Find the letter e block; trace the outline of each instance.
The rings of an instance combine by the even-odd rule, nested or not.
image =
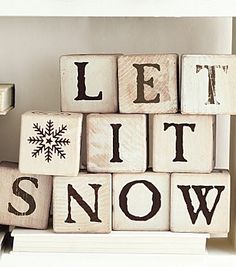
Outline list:
[[[121,113],[176,113],[178,108],[177,105],[177,76],[178,56],[174,54],[156,54],[152,55],[134,55],[120,56],[118,59],[118,71],[119,93],[119,109]]]
[[[87,116],[87,168],[89,172],[145,172],[147,165],[147,159],[146,122],[146,115],[136,114],[129,115],[123,114],[91,114]]]
[[[162,114],[158,115],[154,115],[153,120],[153,170],[156,172],[189,172],[208,173],[212,171],[213,167],[213,116],[199,115],[201,116],[192,115],[170,114]]]
[[[79,173],[80,161],[81,133],[82,125],[82,114],[76,113],[53,113],[37,111],[30,111],[22,114],[21,129],[20,151],[19,164],[19,168],[22,173],[32,173],[50,175],[68,175],[75,176]]]
[[[61,107],[62,111],[89,113],[95,112],[106,113],[117,112],[118,108],[117,89],[117,56],[113,55],[71,55],[67,56],[62,56],[60,60],[61,74]]]
[[[229,233],[230,196],[230,176],[228,171],[214,171],[213,173],[209,174],[175,173],[171,175],[171,230],[175,232],[195,232],[218,233]]]
[[[50,208],[52,187],[52,177],[48,176],[27,174],[23,174],[18,171],[18,167],[17,163],[3,162],[0,165],[0,224],[1,224],[40,229],[46,229],[48,225],[49,212]]]
[[[184,55],[182,58],[182,71],[181,106],[181,112],[188,114],[236,114],[236,55]]]
[[[170,184],[170,174],[164,173],[144,172],[146,173],[141,173],[113,174],[113,230],[149,230],[160,231],[169,230],[169,214]]]
[[[53,204],[53,228],[55,232],[77,232],[100,233],[109,233],[111,230],[111,174],[93,174],[81,173],[76,177],[54,177]]]

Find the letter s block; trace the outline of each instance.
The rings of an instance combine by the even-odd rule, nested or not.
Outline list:
[[[94,112],[105,113],[109,113],[117,112],[118,108],[117,91],[117,55],[69,55],[67,56],[62,56],[60,60],[61,76],[61,110],[69,112],[94,113]]]
[[[188,114],[236,114],[236,57],[235,55],[184,55],[182,58],[182,70],[181,103],[181,112]]]
[[[118,59],[118,72],[119,94],[119,109],[121,113],[176,113],[178,108],[177,105],[177,80],[178,56],[174,54],[155,54],[151,55],[134,55],[120,56]]]
[[[81,173],[76,177],[54,177],[53,188],[53,228],[55,232],[76,232],[99,233],[109,233],[111,230],[111,174],[93,174]]]
[[[156,172],[189,172],[208,173],[212,171],[213,167],[213,116],[199,115],[201,116],[193,115],[169,114],[158,114],[153,116],[153,170]]]
[[[52,184],[52,177],[50,176],[22,174],[18,171],[18,167],[16,163],[2,162],[0,166],[0,224],[12,225],[16,226],[40,229],[46,229],[48,225],[49,212],[51,200]]]
[[[195,232],[216,233],[225,234],[229,232],[230,196],[230,176],[228,171],[215,171],[210,174],[199,174],[187,173],[183,174],[179,173],[175,173],[171,175],[171,230],[175,232]]]
[[[164,173],[144,172],[146,173],[139,173],[113,174],[113,230],[151,230],[160,231],[169,230],[169,210],[170,188],[170,174]]]

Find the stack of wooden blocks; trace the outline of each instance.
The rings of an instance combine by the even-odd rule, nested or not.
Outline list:
[[[61,73],[61,112],[30,111],[22,114],[19,165],[3,161],[0,167],[0,224],[12,225],[40,229],[47,229],[53,188],[53,228],[55,232],[108,233],[113,230],[134,230],[215,233],[227,234],[229,230],[230,190],[230,176],[228,170],[214,170],[215,128],[215,114],[236,114],[236,55],[185,55],[180,58],[174,54],[154,54],[152,55],[76,55],[62,56],[60,61]],[[181,93],[178,93],[179,61],[181,61]]]

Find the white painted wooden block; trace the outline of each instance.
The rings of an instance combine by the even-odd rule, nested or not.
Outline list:
[[[175,54],[155,54],[151,55],[134,55],[120,56],[118,59],[118,70],[119,92],[119,109],[121,113],[176,113],[178,108],[177,105],[177,78],[178,56]]]
[[[228,171],[215,171],[210,174],[199,174],[187,173],[183,174],[179,173],[175,173],[171,175],[171,230],[175,232],[195,232],[218,233],[229,233],[230,195],[230,176]]]
[[[0,224],[12,225],[17,226],[40,229],[46,229],[48,225],[49,212],[51,200],[52,184],[52,177],[48,176],[29,174],[23,174],[18,171],[18,167],[17,163],[3,162],[0,165]]]
[[[113,230],[147,230],[160,231],[169,230],[170,192],[170,174],[164,173],[144,172],[146,173],[139,173],[113,174]]]
[[[8,111],[14,108],[15,102],[15,88],[13,84],[0,84],[0,115],[6,115]]]
[[[81,136],[82,120],[82,114],[76,113],[63,113],[34,111],[30,111],[22,114],[21,129],[20,151],[19,162],[19,168],[21,172],[26,173],[46,174],[57,175],[66,175],[75,176],[79,173],[80,159]]]
[[[214,118],[213,116],[199,115],[163,114],[154,115],[153,120],[153,170],[157,172],[193,172],[208,173],[212,171],[213,167],[213,128]]]
[[[117,89],[117,55],[69,55],[67,56],[62,56],[60,60],[61,74],[61,110],[63,111],[89,113],[95,112],[108,113],[117,112],[118,108]]]
[[[111,174],[93,174],[81,173],[76,177],[54,177],[53,190],[53,228],[55,232],[77,232],[100,233],[109,233],[111,230]]]
[[[184,55],[182,58],[182,77],[181,100],[181,112],[189,114],[236,114],[236,55]]]
[[[87,116],[87,169],[91,172],[145,172],[147,165],[147,152],[146,129],[146,116],[142,114],[143,115],[134,114],[130,115],[122,114],[91,114]]]

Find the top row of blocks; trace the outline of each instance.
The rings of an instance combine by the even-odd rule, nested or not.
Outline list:
[[[178,113],[178,55],[174,54],[154,54],[152,55],[74,55],[62,56],[60,61],[61,73],[61,110],[66,112],[99,113],[114,113],[119,111],[121,113]],[[181,97],[180,101],[181,105],[181,113],[188,114],[236,114],[236,55],[183,55],[181,58],[182,62]]]

